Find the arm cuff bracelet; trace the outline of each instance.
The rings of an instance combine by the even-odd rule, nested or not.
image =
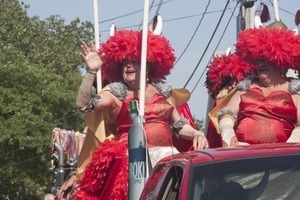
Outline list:
[[[237,116],[232,110],[227,108],[224,108],[220,110],[217,115],[218,119],[219,122],[220,120],[226,117],[230,117],[235,123],[237,119]]]

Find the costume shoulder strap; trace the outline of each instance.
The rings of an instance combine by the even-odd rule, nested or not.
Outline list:
[[[128,90],[126,85],[124,83],[120,82],[116,82],[108,84],[109,90],[110,92],[120,100],[122,101],[125,100],[127,94],[127,90]]]
[[[300,80],[295,78],[291,78],[289,84],[289,92],[292,94],[298,94],[296,93],[300,92]]]
[[[171,96],[172,92],[172,87],[166,83],[161,81],[157,81],[159,82],[151,82],[151,83],[164,97],[169,98]]]

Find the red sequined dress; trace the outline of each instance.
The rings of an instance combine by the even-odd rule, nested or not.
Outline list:
[[[145,112],[144,116],[145,120],[144,129],[145,129],[148,147],[159,146],[172,146],[172,133],[169,124],[170,124],[169,120],[173,111],[174,107],[167,102],[166,98],[159,94],[155,94],[151,102],[145,105]],[[130,126],[131,128],[132,122],[129,113],[129,104],[132,99],[125,99],[122,104],[121,110],[118,116],[116,121],[117,125],[117,130],[121,141],[127,143],[128,133]]]
[[[266,96],[264,96],[262,90],[254,86],[241,96],[240,111],[238,116],[236,132],[237,137],[239,142],[246,142],[250,144],[267,143],[282,143],[286,142],[294,128],[297,121],[297,110],[292,98],[291,93],[284,91],[277,91],[273,92]]]

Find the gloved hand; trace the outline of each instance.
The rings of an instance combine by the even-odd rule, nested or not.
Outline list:
[[[199,150],[208,148],[209,146],[208,142],[204,134],[204,133],[201,132],[195,129],[188,124],[185,124],[178,133],[179,135],[180,136],[186,139],[193,140],[193,146],[194,150]]]
[[[238,146],[239,144],[237,138],[235,134],[234,127],[234,120],[229,116],[225,116],[221,118],[219,122],[219,126],[223,143],[223,146]]]

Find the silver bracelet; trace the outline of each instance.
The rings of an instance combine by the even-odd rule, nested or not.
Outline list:
[[[97,69],[96,71],[91,70],[88,68],[86,68],[87,73],[94,75],[97,73]]]
[[[172,124],[173,128],[178,129],[182,128],[184,126],[182,125],[188,124],[188,120],[185,118],[181,116],[180,119]]]
[[[93,109],[97,106],[101,98],[99,95],[93,95],[92,98],[92,103],[91,101],[92,109]]]

